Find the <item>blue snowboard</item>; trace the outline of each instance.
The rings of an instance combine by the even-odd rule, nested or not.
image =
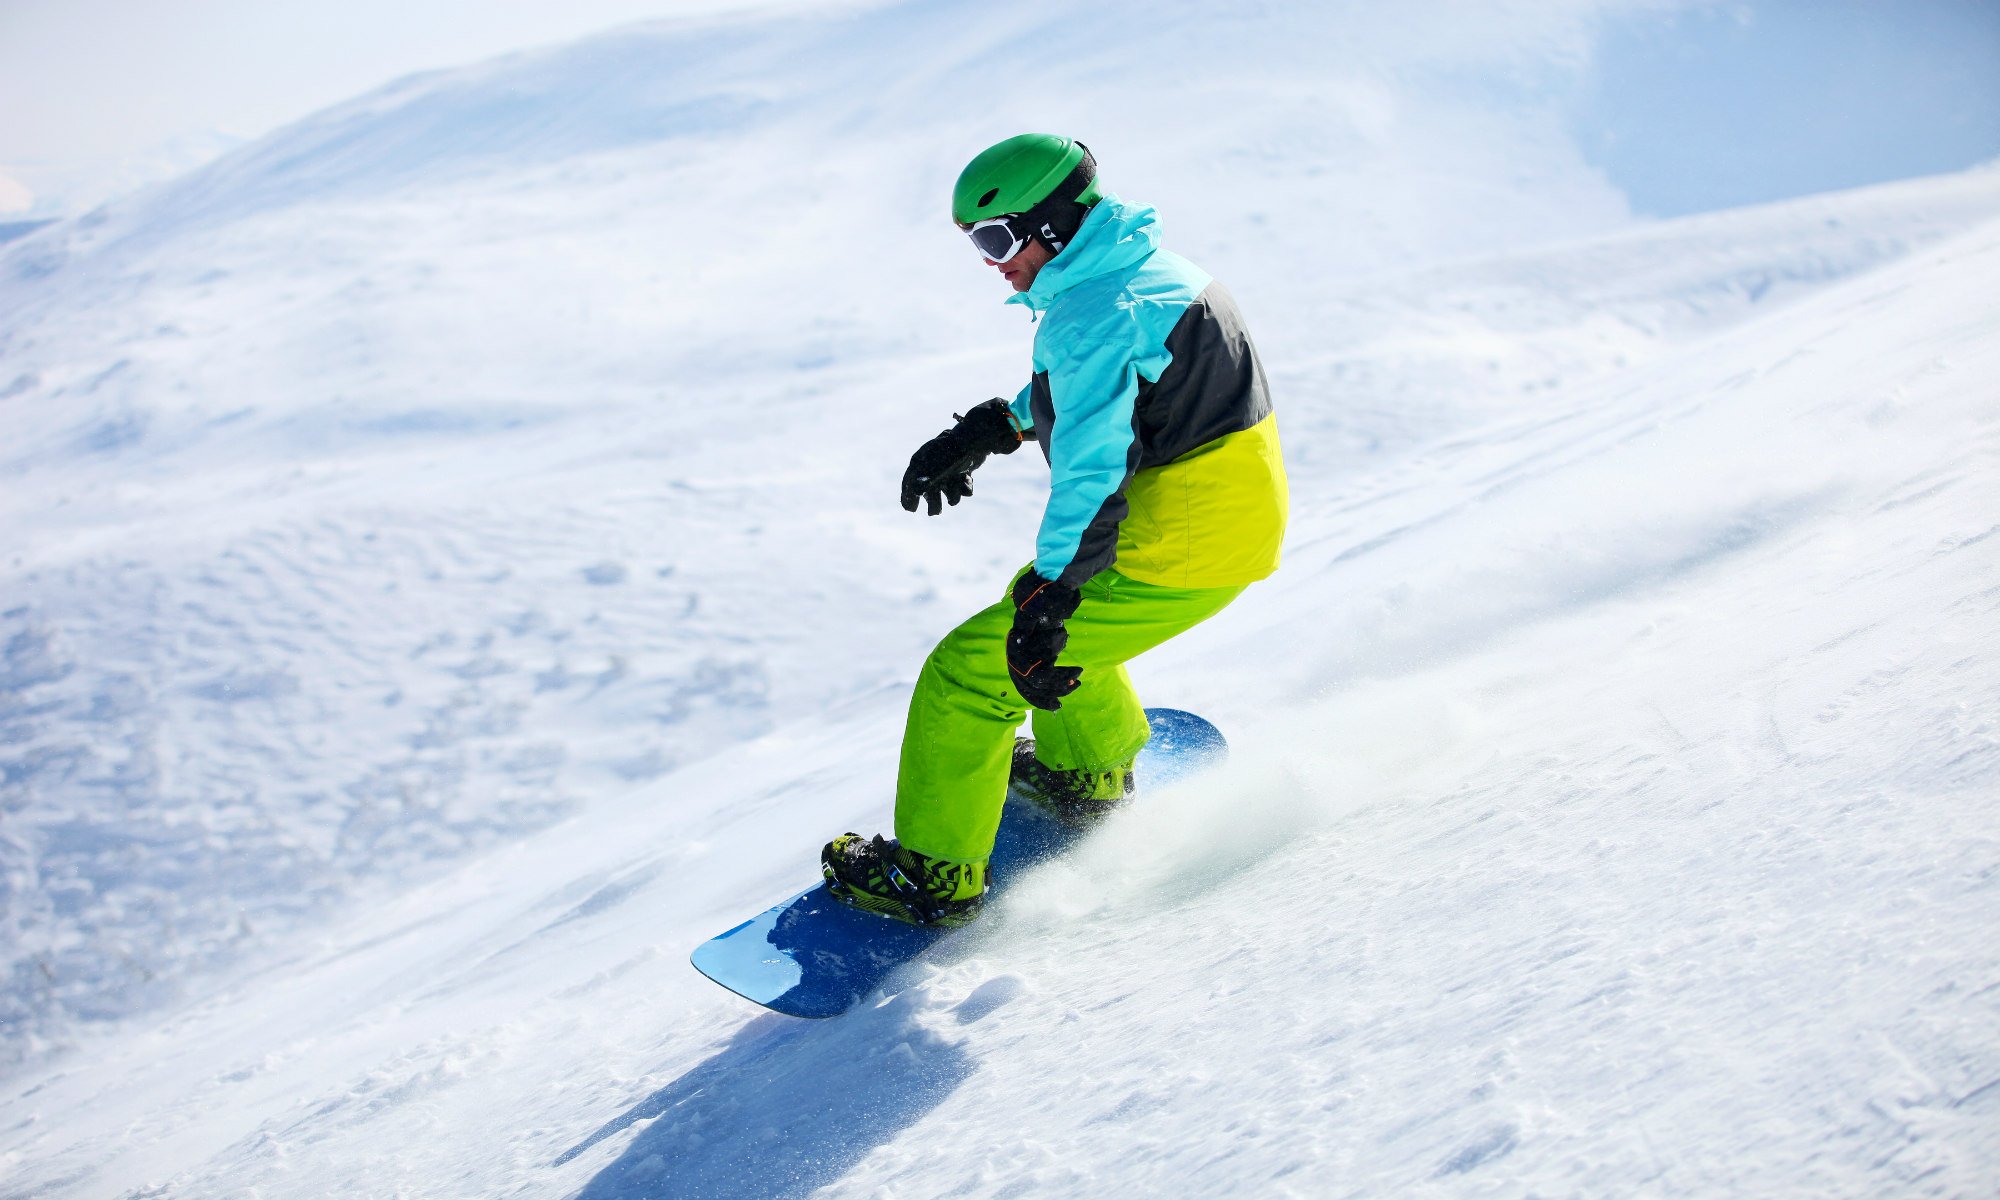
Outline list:
[[[699,946],[692,955],[693,965],[716,983],[774,1011],[800,1017],[823,1018],[837,1016],[877,989],[894,970],[919,956],[951,931],[916,926],[850,908],[833,899],[822,882]],[[1140,787],[1164,785],[1222,761],[1228,751],[1224,738],[1209,721],[1179,709],[1147,709],[1152,737],[1136,762]],[[990,897],[1031,866],[1066,850],[1081,834],[1061,826],[1032,803],[1009,794],[992,859]]]

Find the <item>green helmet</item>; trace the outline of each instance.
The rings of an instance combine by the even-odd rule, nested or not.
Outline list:
[[[959,225],[968,225],[993,217],[1029,211],[1044,200],[1076,203],[1079,213],[1100,198],[1095,163],[1087,147],[1071,138],[1045,134],[1023,134],[1003,140],[981,152],[962,171],[953,190],[952,216]]]

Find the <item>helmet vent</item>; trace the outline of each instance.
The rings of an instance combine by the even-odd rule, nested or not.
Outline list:
[[[996,187],[986,192],[979,200],[978,205],[982,209],[991,204],[997,196],[999,189]]]

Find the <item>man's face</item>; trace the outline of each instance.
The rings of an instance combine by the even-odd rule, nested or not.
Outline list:
[[[1041,268],[1047,264],[1053,256],[1039,241],[1030,240],[1013,258],[1005,262],[995,263],[990,262],[1017,292],[1025,292],[1030,289]]]

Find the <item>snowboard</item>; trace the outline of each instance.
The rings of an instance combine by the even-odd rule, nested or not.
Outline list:
[[[839,1015],[876,990],[895,970],[920,956],[954,930],[914,925],[848,907],[832,897],[823,881],[700,945],[691,956],[692,965],[714,982],[773,1011],[804,1018],[827,1018]],[[1174,709],[1148,708],[1150,740],[1135,763],[1140,790],[1172,783],[1220,762],[1228,750],[1223,736],[1211,723],[1191,713]],[[1031,866],[1063,852],[1087,832],[1064,827],[1035,804],[1009,791],[989,869],[989,902]]]

